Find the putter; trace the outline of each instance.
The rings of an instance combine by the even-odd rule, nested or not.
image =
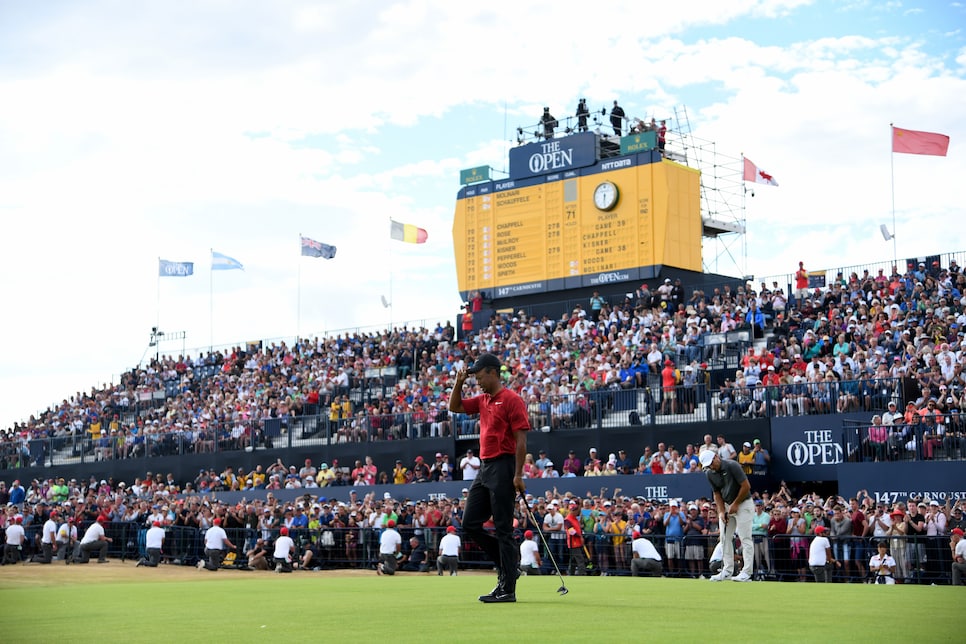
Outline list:
[[[535,518],[529,506],[524,499],[524,505],[531,522],[537,527],[537,531],[545,548],[548,557],[553,565],[557,575],[561,582],[561,586],[556,590],[561,596],[565,595],[570,591],[566,587],[561,572],[550,548],[544,536],[541,528]]]

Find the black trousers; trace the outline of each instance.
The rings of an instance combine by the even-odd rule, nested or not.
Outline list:
[[[147,559],[145,560],[143,565],[151,567],[157,567],[161,560],[162,552],[160,548],[147,548],[146,551],[147,555]]]
[[[515,455],[510,454],[484,460],[469,491],[464,511],[463,528],[466,535],[477,543],[495,565],[506,592],[515,592],[516,578],[515,570],[518,564],[518,548],[513,538],[513,512],[516,493],[513,483],[515,468]],[[492,515],[495,529],[494,534],[484,530],[483,525]]]

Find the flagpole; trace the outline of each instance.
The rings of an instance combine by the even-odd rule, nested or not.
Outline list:
[[[300,338],[301,301],[301,258],[301,244],[302,234],[299,232],[299,241],[300,243],[298,259],[297,280],[297,330],[296,337]]]
[[[156,322],[155,329],[160,328],[160,286],[161,282],[160,277],[160,265],[161,259],[159,255],[158,260],[157,279],[156,302]]]
[[[209,351],[213,351],[213,271],[213,249],[209,248],[211,261],[209,275]]]
[[[390,337],[392,333],[393,315],[393,306],[394,302],[393,291],[393,276],[394,266],[392,260],[392,250],[393,242],[391,234],[388,240],[389,251],[388,253],[389,265],[389,302],[389,326],[388,330]],[[390,216],[390,227],[392,231],[392,220]]]
[[[897,234],[896,221],[895,194],[894,163],[895,154],[894,149],[894,139],[895,137],[894,124],[890,122],[890,157],[891,193],[892,215],[892,231],[893,251],[894,257],[893,264],[898,271],[897,261],[897,245],[896,238]]]

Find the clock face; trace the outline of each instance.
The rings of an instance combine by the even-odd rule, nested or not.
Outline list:
[[[597,186],[594,192],[594,202],[597,208],[601,210],[611,210],[617,203],[619,194],[616,185],[610,182],[603,182]]]

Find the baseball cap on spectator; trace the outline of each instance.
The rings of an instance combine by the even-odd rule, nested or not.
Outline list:
[[[108,518],[104,515],[99,515],[96,520],[96,522],[101,523],[106,523],[108,522]]]
[[[898,509],[894,510],[890,513],[890,516],[896,516],[900,517],[904,516],[904,514],[902,510]]]
[[[826,530],[825,526],[820,525],[815,527],[814,531],[816,535],[820,535],[824,534],[827,530]]]
[[[288,528],[283,526],[284,527],[281,527],[279,531],[280,535],[284,536],[288,535],[289,531]]]
[[[220,518],[216,518],[213,520],[213,524],[217,526],[220,525],[221,525],[221,520]]]
[[[152,524],[153,527],[159,527],[161,526],[161,522],[159,521],[154,521]]]
[[[960,536],[964,536],[964,531],[960,528],[957,527],[952,530],[951,533]]]
[[[746,441],[746,442],[743,443],[743,447],[747,447],[750,448],[752,447],[751,443],[750,443]]]
[[[395,521],[391,519],[389,519],[386,524],[387,527],[390,528],[394,528],[396,525]]]
[[[438,452],[435,455],[436,458],[442,458],[442,453]]]
[[[693,504],[689,505],[688,506],[688,511],[694,510],[696,511],[698,510],[698,506]]]
[[[797,513],[801,514],[801,510],[797,507],[791,507],[790,510],[790,512]]]
[[[467,369],[468,373],[473,374],[477,373],[483,369],[488,368],[494,368],[498,369],[502,366],[500,360],[495,355],[488,353],[484,353],[478,357],[476,361]]]
[[[937,500],[934,499],[929,502],[930,507],[931,506],[939,506],[939,504]]]
[[[529,539],[533,538],[533,532],[530,530],[526,530],[524,533],[524,537],[525,539]]]
[[[672,500],[669,502],[669,506],[672,507],[680,507],[680,505],[678,501],[676,500]]]
[[[385,492],[384,495],[384,500],[388,500],[392,498],[392,497],[391,493],[387,492]]]
[[[756,439],[758,438],[754,439],[753,443],[757,445],[762,443],[761,442],[760,439]]]
[[[455,533],[457,530],[455,526],[451,525],[447,527],[446,532],[449,533]]]

